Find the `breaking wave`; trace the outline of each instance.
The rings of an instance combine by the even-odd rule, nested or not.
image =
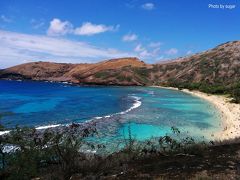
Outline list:
[[[139,100],[142,98],[135,96],[129,96],[134,99],[134,102],[132,106],[128,109],[124,111],[117,113],[104,116],[100,117],[95,117],[92,119],[88,121],[85,122],[88,123],[92,121],[92,120],[96,120],[105,118],[109,118],[116,115],[122,115],[126,114],[131,111],[141,106],[142,102]],[[35,127],[38,130],[42,130],[52,128],[63,126],[68,126],[71,124],[49,124],[51,125],[47,125]],[[5,131],[0,131],[0,136],[6,134],[10,132],[9,130]]]

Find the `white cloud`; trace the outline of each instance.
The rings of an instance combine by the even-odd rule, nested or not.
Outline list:
[[[4,22],[8,23],[12,22],[12,20],[4,15],[2,14],[0,17],[0,19]]]
[[[143,46],[141,45],[143,44],[138,44],[134,49],[135,52],[137,52],[139,57],[143,59],[153,58],[159,56],[160,50],[160,49],[161,48],[157,47],[153,49],[150,49]]]
[[[159,47],[163,44],[160,42],[151,42],[149,45],[149,47],[154,48]]]
[[[140,52],[145,50],[144,46],[143,48],[141,44],[139,44],[135,47],[134,51],[136,52]]]
[[[79,35],[86,35],[88,36],[101,33],[109,31],[116,31],[119,27],[119,25],[115,26],[117,27],[111,26],[107,26],[102,24],[96,25],[98,24],[93,24],[90,22],[85,22],[87,23],[83,23],[81,27],[79,27],[74,30],[74,34]]]
[[[151,57],[153,55],[149,52],[147,51],[149,50],[144,50],[139,53],[140,58],[144,58]]]
[[[172,48],[168,50],[165,52],[167,55],[174,55],[178,53],[178,49],[174,48]]]
[[[50,23],[50,25],[47,31],[47,34],[51,36],[55,36],[64,35],[73,31],[72,30],[73,27],[71,23],[67,21],[61,21],[60,19],[54,18]]]
[[[160,53],[160,48],[158,47],[154,49],[153,48],[152,53],[155,57],[156,56]]]
[[[75,28],[73,26],[69,21],[61,21],[60,19],[54,18],[50,23],[50,25],[47,31],[47,34],[51,36],[56,36],[68,34],[82,35],[89,36],[97,34],[102,33],[109,31],[116,31],[119,29],[119,25],[115,26],[107,26],[103,24],[94,24],[90,22],[86,22],[82,24],[82,26]]]
[[[141,7],[146,10],[153,10],[155,7],[156,6],[152,3],[146,3],[141,6]]]
[[[129,34],[131,33],[124,35],[122,39],[123,41],[128,42],[134,41],[138,39],[138,36],[135,34]]]
[[[115,49],[105,49],[90,45],[88,43],[68,40],[60,38],[44,36],[36,35],[31,35],[0,30],[0,64],[1,68],[2,68],[31,61],[50,61],[59,62],[78,63],[97,62],[104,59],[113,58],[125,57],[130,56],[134,56],[136,55],[126,52],[121,52]]]
[[[189,51],[188,50],[186,54],[188,55],[191,55],[192,53],[192,51],[190,50]]]
[[[31,23],[33,29],[38,29],[44,26],[45,25],[45,21],[42,19],[38,20],[34,19],[31,19],[30,23]]]

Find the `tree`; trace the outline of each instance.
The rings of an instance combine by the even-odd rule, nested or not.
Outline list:
[[[240,103],[240,88],[237,88],[233,90],[232,95],[234,99],[234,100],[236,103]]]

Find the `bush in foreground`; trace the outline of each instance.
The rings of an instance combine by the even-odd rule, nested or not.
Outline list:
[[[106,153],[104,145],[95,143],[90,139],[98,133],[94,127],[89,128],[74,125],[60,130],[47,130],[43,132],[27,128],[22,129],[18,128],[12,131],[10,134],[0,137],[1,143],[1,168],[0,179],[31,179],[35,178],[46,179],[69,179],[74,177],[82,179],[91,177],[94,178],[104,177],[113,178],[121,177],[124,179],[139,177],[139,173],[151,173],[153,177],[155,173],[173,173],[182,174],[176,169],[187,167],[193,173],[192,167],[199,166],[205,167],[204,163],[208,163],[212,161],[219,163],[221,158],[225,157],[221,150],[215,150],[214,147],[204,142],[196,142],[190,137],[183,137],[177,128],[172,127],[172,136],[167,135],[159,138],[151,139],[147,141],[141,142],[136,141],[132,136],[130,127],[128,137],[125,137],[124,143],[124,147],[115,152],[110,153]],[[225,159],[223,161],[225,165],[228,160]],[[205,165],[209,168],[209,163]],[[225,148],[229,151],[229,147]],[[220,155],[220,159],[217,156]],[[229,156],[226,156],[229,160]]]
[[[129,163],[149,157],[156,156],[172,156],[178,154],[186,155],[187,154],[201,154],[201,150],[207,147],[205,143],[196,142],[190,137],[181,138],[180,131],[176,128],[172,128],[172,131],[175,138],[167,135],[159,138],[160,139],[153,139],[143,142],[138,142],[132,138],[131,131],[129,128],[129,137],[125,138],[123,148],[116,152],[106,154],[104,153],[105,146],[88,140],[97,133],[96,128],[82,127],[73,125],[58,131],[54,130],[38,131],[35,129],[25,128],[12,130],[11,133],[0,137],[1,143],[1,173],[0,175],[1,179],[29,179],[37,177],[63,179],[68,179],[74,174],[81,174],[81,176],[93,175],[97,176],[101,176],[103,172],[113,173],[116,171],[124,172]],[[98,151],[101,150],[101,153],[94,153]]]

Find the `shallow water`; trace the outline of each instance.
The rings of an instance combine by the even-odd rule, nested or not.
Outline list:
[[[0,80],[0,113],[4,115],[1,122],[6,128],[12,128],[17,125],[22,126],[28,126],[42,128],[53,125],[64,125],[72,123],[82,123],[92,121],[97,122],[101,138],[109,141],[127,136],[129,127],[133,136],[141,141],[149,138],[162,136],[169,132],[172,126],[178,127],[183,132],[187,132],[192,136],[200,137],[204,135],[209,137],[211,133],[220,130],[220,113],[215,109],[213,105],[197,97],[178,91],[157,88],[145,87],[124,87],[74,86],[58,83],[40,82],[26,81],[22,82],[14,81],[6,81]]]

